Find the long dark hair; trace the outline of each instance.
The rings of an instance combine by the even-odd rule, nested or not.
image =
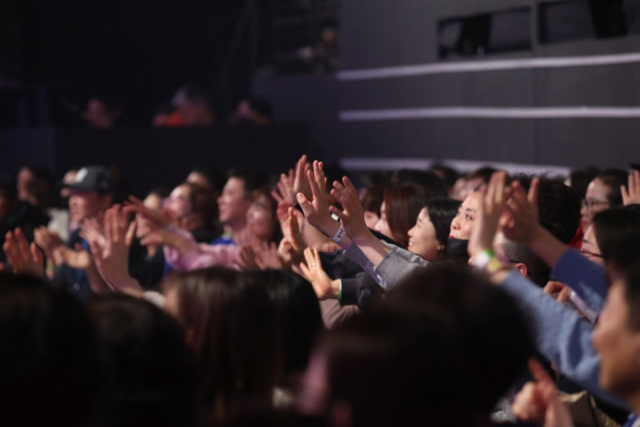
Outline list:
[[[272,400],[273,390],[278,380],[280,368],[279,341],[276,310],[264,287],[256,283],[251,276],[223,268],[203,270],[169,276],[164,284],[165,293],[175,290],[177,298],[179,318],[185,325],[201,381],[202,400],[210,411],[209,424],[214,424],[254,403],[269,404]]]

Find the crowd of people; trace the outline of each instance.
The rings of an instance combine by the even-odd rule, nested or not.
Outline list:
[[[122,193],[112,171],[98,165],[67,172],[57,187],[49,170],[24,166],[16,177],[0,177],[0,229],[2,240],[0,283],[0,408],[15,425],[116,426],[329,426],[333,427],[538,425],[547,427],[640,426],[640,337],[640,171],[578,167],[566,178],[513,174],[487,167],[463,174],[445,165],[364,176],[358,189],[347,176],[329,176],[322,162],[304,157],[277,178],[246,170],[230,170],[225,178],[198,168],[172,190],[152,189],[143,200]]]

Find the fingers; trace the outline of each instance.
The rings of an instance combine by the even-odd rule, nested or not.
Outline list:
[[[313,175],[311,171],[310,170],[307,174],[307,175],[311,189],[312,194],[314,202],[315,201],[320,201],[323,195],[321,192],[320,188],[315,180]],[[314,166],[315,166],[317,162],[314,162]]]
[[[137,221],[133,220],[129,225],[125,236],[125,244],[130,247],[132,243],[135,236],[135,234],[137,226]]]
[[[544,368],[540,363],[540,362],[533,358],[530,358],[528,366],[530,372],[537,383],[546,384],[553,384],[553,381]]]
[[[540,181],[538,177],[534,177],[531,183],[531,185],[528,194],[527,199],[529,203],[533,205],[537,205],[539,191],[539,187]]]
[[[30,247],[31,251],[32,259],[40,266],[44,265],[44,259],[42,254],[38,247],[35,243],[31,243]]]
[[[330,206],[329,209],[331,213],[336,215],[343,224],[347,223],[349,221],[349,217],[345,214],[345,212],[341,210],[334,206]]]
[[[620,189],[623,201],[623,205],[627,206],[628,205],[630,204],[630,195],[628,191],[627,193],[627,189],[624,185],[620,185]],[[631,189],[631,178],[629,178],[629,189]]]
[[[21,229],[17,228],[14,232],[15,241],[20,255],[24,260],[28,260],[32,257],[29,249],[29,244],[26,239]]]

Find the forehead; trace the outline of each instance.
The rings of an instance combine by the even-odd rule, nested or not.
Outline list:
[[[428,217],[428,209],[429,208],[425,207],[420,211],[418,218],[421,219],[429,218]]]
[[[244,191],[244,180],[240,178],[234,177],[230,178],[229,178],[225,185],[224,190],[229,191]]]
[[[174,189],[171,193],[172,198],[173,197],[181,197],[188,196],[189,192],[189,187],[185,185],[180,185]]]
[[[462,202],[461,208],[465,210],[469,209],[475,211],[477,210],[479,205],[480,199],[480,193],[478,192],[473,192],[467,197],[463,203]]]
[[[609,189],[598,177],[590,183],[587,189],[587,197],[605,197]]]

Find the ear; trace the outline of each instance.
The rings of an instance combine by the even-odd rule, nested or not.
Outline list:
[[[522,263],[516,263],[515,265],[514,263],[514,268],[518,271],[520,275],[524,277],[528,277],[528,269],[526,265]]]
[[[353,427],[353,415],[350,406],[346,402],[340,401],[332,404],[330,411],[330,427]]]

